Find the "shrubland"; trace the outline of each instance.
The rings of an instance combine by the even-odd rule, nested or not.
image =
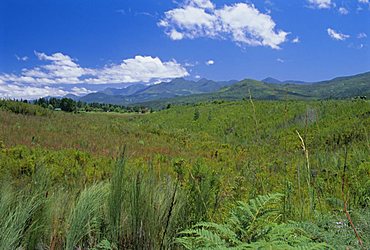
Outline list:
[[[311,249],[365,249],[370,247],[370,130],[370,102],[363,100],[347,101],[262,101],[245,100],[236,102],[217,102],[183,106],[173,106],[165,110],[148,114],[88,113],[68,113],[47,111],[48,115],[15,111],[9,107],[0,110],[0,175],[1,181],[0,202],[0,249],[12,249],[20,247],[26,249],[195,249],[203,248],[214,249],[234,248],[287,249],[304,248]],[[31,111],[35,106],[25,104]]]

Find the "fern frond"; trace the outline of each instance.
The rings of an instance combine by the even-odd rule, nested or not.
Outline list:
[[[283,223],[278,224],[277,219],[280,214],[278,207],[282,197],[281,193],[269,195],[259,196],[251,200],[247,203],[238,201],[238,205],[231,213],[225,224],[218,224],[210,222],[204,222],[196,224],[192,229],[183,231],[179,234],[183,235],[175,240],[179,244],[188,249],[288,249],[331,249],[326,243],[316,242],[302,229],[293,222],[287,224]]]
[[[263,232],[262,228],[266,225],[266,222],[276,221],[274,220],[279,217],[280,213],[279,205],[283,196],[283,195],[278,193],[276,194],[270,194],[258,196],[247,203],[243,202],[238,202],[238,206],[234,210],[231,215],[227,223],[233,228],[238,228],[238,234],[243,235],[240,237],[246,241],[250,241],[253,236],[255,232]]]

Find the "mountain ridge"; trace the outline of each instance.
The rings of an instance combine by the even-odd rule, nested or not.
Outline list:
[[[78,98],[78,100],[86,102],[94,102],[127,105],[158,103],[191,103],[200,101],[215,100],[219,99],[228,100],[236,100],[244,98],[251,92],[252,96],[256,99],[275,100],[290,99],[294,100],[299,99],[303,100],[312,99],[341,99],[370,94],[370,72],[366,72],[354,75],[338,77],[328,80],[314,82],[292,81],[294,80],[281,81],[271,77],[260,81],[252,79],[246,79],[239,81],[214,81],[203,78],[196,81],[187,80],[183,78],[177,78],[170,81],[152,85],[138,84],[134,84],[122,89],[108,88],[104,90],[86,95]]]

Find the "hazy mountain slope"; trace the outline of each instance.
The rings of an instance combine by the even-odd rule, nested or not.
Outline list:
[[[296,84],[307,84],[307,82],[296,80],[289,80],[281,81],[275,78],[269,77],[266,78],[262,80],[261,81],[261,82],[275,84],[289,84],[287,83]]]
[[[134,84],[124,88],[119,88],[121,89],[113,88],[108,88],[99,92],[109,95],[117,95],[126,96],[134,94],[137,92],[145,89],[149,87],[148,86],[143,84]]]
[[[352,76],[342,77],[335,78],[331,80],[308,84],[303,85],[289,84],[285,85],[286,88],[292,91],[305,95],[310,96],[316,99],[326,99],[330,98],[339,99],[365,95],[370,96],[370,72],[365,73]]]
[[[92,103],[96,102],[97,103],[106,103],[113,104],[122,105],[122,99],[123,97],[119,95],[109,95],[101,92],[97,92],[95,93],[91,93],[85,96],[81,97],[80,98],[79,100],[83,102]]]
[[[271,77],[268,77],[260,81],[266,83],[278,84],[280,84],[284,83],[279,80]]]
[[[331,80],[314,83],[298,84],[271,84],[249,79],[244,80],[227,87],[222,88],[219,92],[197,95],[192,95],[184,97],[179,97],[170,99],[166,99],[142,103],[141,105],[159,108],[164,107],[169,103],[174,104],[184,104],[218,100],[237,100],[249,97],[249,91],[254,99],[273,100],[283,100],[287,99],[292,100],[302,100],[337,99],[352,98],[358,96],[370,96],[370,72],[352,76],[335,78]]]
[[[225,86],[229,86],[238,81],[222,81],[218,82],[205,79],[202,79],[198,81],[192,81],[180,78],[167,82],[163,82],[158,84],[147,86],[139,84],[135,89],[135,84],[123,89],[118,89],[110,88],[100,92],[92,93],[80,98],[81,101],[88,102],[93,102],[117,104],[125,105],[134,103],[138,103],[162,99],[178,97],[198,94],[215,92]]]
[[[277,83],[268,83],[251,79],[246,79],[239,82],[232,81],[224,82],[219,82],[203,79],[196,81],[191,81],[180,78],[171,81],[149,86],[142,85],[134,86],[133,84],[130,90],[124,89],[107,89],[104,93],[100,92],[90,94],[80,98],[81,101],[107,103],[126,105],[138,104],[159,106],[163,107],[168,103],[178,104],[202,102],[216,100],[236,100],[249,97],[249,91],[255,99],[273,100],[292,99],[340,99],[356,97],[357,96],[370,95],[370,72],[344,77],[340,77],[330,80],[313,83],[305,83],[298,81],[288,83],[284,82]]]
[[[351,76],[335,78],[334,79],[315,83],[305,84],[271,84],[247,79],[225,88],[221,89],[218,94],[221,96],[226,96],[238,98],[244,95],[245,96],[248,92],[250,90],[254,98],[261,99],[285,99],[283,98],[294,99],[298,98],[301,99],[322,99],[333,98],[338,99],[349,98],[362,95],[370,95],[370,72],[361,74]]]

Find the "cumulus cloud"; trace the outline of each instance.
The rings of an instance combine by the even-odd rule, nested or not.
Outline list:
[[[293,43],[299,43],[300,42],[300,38],[298,37],[297,37],[293,39],[292,42]]]
[[[215,64],[214,60],[208,60],[206,63],[206,65],[211,65]]]
[[[322,9],[326,9],[330,8],[335,5],[334,4],[331,0],[308,0],[309,5],[314,8]]]
[[[94,92],[83,87],[74,87],[70,90],[66,90],[60,87],[42,86],[37,86],[30,84],[18,84],[14,83],[6,84],[0,79],[0,98],[9,99],[26,99],[31,100],[39,98],[48,96],[59,97],[64,96],[68,94],[72,94],[78,96],[85,95]]]
[[[337,40],[341,40],[341,41],[345,40],[351,36],[344,34],[343,34],[334,30],[330,28],[328,28],[327,31],[328,34],[332,39]]]
[[[158,57],[144,56],[135,56],[134,58],[124,59],[121,63],[107,65],[102,68],[85,68],[80,66],[76,61],[69,56],[62,53],[56,53],[49,55],[39,52],[35,52],[36,57],[42,62],[47,62],[45,64],[28,69],[24,69],[18,74],[0,74],[0,97],[5,98],[37,98],[45,96],[62,96],[67,94],[84,95],[92,92],[86,88],[81,88],[75,87],[68,91],[59,88],[51,87],[52,85],[75,84],[105,84],[128,83],[142,82],[151,83],[159,81],[164,81],[189,75],[186,69],[180,64],[173,60],[162,62]]]
[[[54,88],[46,86],[42,87],[32,86],[24,86],[13,84],[0,84],[0,98],[4,98],[6,99],[10,98],[19,99],[36,99],[41,97],[50,96],[63,96],[69,93],[69,92],[63,90],[58,88]]]
[[[172,40],[182,40],[184,37],[184,35],[176,30],[174,29],[170,31],[169,35]]]
[[[84,83],[89,84],[122,83],[149,82],[157,80],[163,80],[187,76],[188,72],[185,68],[174,60],[163,62],[157,57],[145,56],[136,56],[133,58],[123,60],[120,64],[115,64],[107,65],[102,68],[95,69],[89,68],[84,68],[79,65],[70,57],[61,53],[56,53],[51,55],[47,55],[43,53],[35,52],[39,60],[49,62],[48,64],[28,69],[23,69],[20,75],[10,74],[0,74],[0,80],[5,82],[24,83],[39,85],[61,84],[65,83],[70,84]]]
[[[338,11],[341,15],[345,15],[349,14],[349,12],[346,8],[342,7],[341,6],[338,10]]]
[[[92,77],[84,80],[89,83],[125,83],[144,82],[159,81],[182,77],[189,75],[186,69],[175,61],[162,62],[158,57],[144,56],[136,56],[133,58],[123,60],[121,64],[114,64],[107,66],[102,69],[89,70],[88,72]]]
[[[217,8],[210,0],[187,0],[182,6],[165,12],[164,18],[157,24],[165,29],[165,33],[173,40],[180,40],[185,38],[192,39],[201,37],[225,39],[229,39],[240,45],[259,46],[267,46],[277,50],[280,44],[286,41],[287,32],[280,30],[276,30],[276,24],[270,15],[261,13],[253,4],[242,3],[238,3],[231,5],[226,5],[221,8]]]
[[[188,5],[201,8],[206,9],[214,9],[215,7],[215,5],[209,0],[189,0],[185,3]]]

